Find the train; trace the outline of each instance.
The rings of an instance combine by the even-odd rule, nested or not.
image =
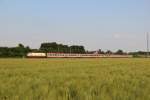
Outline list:
[[[112,55],[108,54],[84,54],[70,53],[36,53],[32,52],[27,54],[27,58],[130,58],[133,56],[129,55],[118,55],[110,54]]]

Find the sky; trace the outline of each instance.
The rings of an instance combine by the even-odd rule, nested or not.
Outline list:
[[[146,32],[150,32],[150,0],[0,0],[0,46],[10,46],[8,47],[16,46],[19,42],[29,46],[32,48],[39,48],[42,42],[56,42],[69,45],[84,45],[87,50],[95,50],[99,49],[116,51],[118,49],[122,49],[126,51],[131,51],[146,50]]]

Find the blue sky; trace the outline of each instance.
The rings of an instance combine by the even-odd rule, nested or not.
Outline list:
[[[104,50],[110,49],[114,51],[118,49],[123,49],[127,51],[142,50],[146,50],[146,32],[150,32],[150,0],[0,0],[0,46],[14,46],[18,44],[18,43],[22,43],[29,46],[34,48],[38,48],[41,42],[52,42],[54,41],[60,43],[71,45],[77,44],[84,45],[86,49],[91,50],[96,50],[100,48]]]

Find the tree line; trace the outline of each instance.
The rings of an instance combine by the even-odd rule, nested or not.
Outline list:
[[[85,49],[84,46],[73,45],[71,46],[60,44],[55,43],[57,42],[54,42],[50,43],[42,43],[40,47],[40,51],[48,53],[46,52],[52,52],[67,53],[85,53]]]
[[[79,53],[83,54],[88,53],[88,54],[92,53],[103,54],[113,54],[124,55],[128,54],[133,55],[136,57],[138,57],[138,55],[144,55],[147,53],[142,51],[137,52],[133,52],[127,53],[120,49],[115,52],[110,51],[112,50],[103,51],[100,49],[97,51],[86,51],[84,47],[85,46],[75,45],[69,46],[67,45],[59,44],[55,42],[50,42],[52,43],[41,43],[41,44],[40,48],[36,49],[32,49],[28,46],[24,46],[23,44],[18,44],[18,46],[14,47],[0,47],[0,57],[25,57],[27,53],[32,52],[40,52],[49,53],[47,52],[56,53]]]
[[[24,45],[20,44],[19,43],[17,47],[0,47],[0,57],[24,57],[27,53],[31,51],[31,49],[27,46],[26,48]]]
[[[33,52],[40,52],[49,53],[47,52],[56,53],[82,53],[82,54],[86,52],[84,46],[74,45],[70,46],[56,43],[57,42],[53,42],[49,43],[42,43],[39,49],[32,49],[28,46],[25,47],[23,44],[18,44],[18,46],[14,47],[0,47],[0,57],[24,57],[28,54],[26,53]]]

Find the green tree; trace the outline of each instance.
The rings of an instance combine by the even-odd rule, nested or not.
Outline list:
[[[124,54],[123,50],[119,49],[115,54],[122,55]]]

